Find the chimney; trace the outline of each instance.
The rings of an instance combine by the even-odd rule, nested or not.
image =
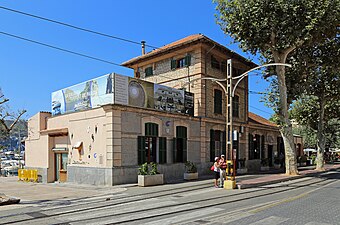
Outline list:
[[[142,55],[145,55],[145,43],[147,43],[143,40],[142,42],[141,40],[142,48]]]

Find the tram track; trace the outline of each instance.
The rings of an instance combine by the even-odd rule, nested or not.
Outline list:
[[[105,219],[122,218],[127,217],[125,220],[120,221],[116,219],[116,223],[112,220],[113,224],[123,223],[131,221],[150,219],[162,216],[202,209],[214,206],[217,204],[230,204],[236,202],[259,198],[268,195],[281,193],[302,188],[307,186],[321,184],[328,181],[321,179],[316,182],[312,179],[308,179],[298,186],[280,186],[275,188],[267,189],[260,188],[255,190],[245,192],[235,193],[232,195],[225,196],[217,202],[215,197],[211,197],[203,199],[188,201],[184,203],[171,203],[154,207],[140,209],[140,210],[127,211],[118,213],[114,213],[110,215],[103,215],[77,220],[71,220],[70,223],[85,223],[100,219]],[[83,208],[75,208],[71,205],[73,209],[67,210],[68,207],[56,208],[59,209],[64,209],[64,211],[59,212],[55,209],[41,210],[36,212],[35,216],[33,211],[28,218],[20,219],[24,214],[11,215],[7,217],[0,217],[0,224],[8,224],[32,222],[36,221],[37,222],[50,218],[65,217],[69,218],[75,215],[81,214],[85,215],[88,214],[95,215],[95,211],[103,209],[108,210],[113,210],[121,208],[129,202],[137,203],[139,202],[143,205],[143,201],[168,196],[173,196],[181,193],[192,192],[197,190],[209,188],[211,184],[202,184],[199,188],[188,187],[184,187],[179,191],[175,191],[179,189],[166,190],[159,194],[145,194],[144,196],[134,195],[112,200],[117,202],[105,202],[104,206],[102,201],[100,205]],[[159,212],[156,214],[149,213],[148,216],[139,218],[133,218],[127,215],[133,213],[135,215],[140,213],[163,211],[163,213]],[[164,213],[164,209],[168,209],[166,214]],[[251,195],[245,198],[244,195]],[[199,207],[197,204],[204,204]],[[260,195],[259,192],[263,192]],[[6,223],[2,223],[3,220]],[[86,205],[85,203],[81,205]]]

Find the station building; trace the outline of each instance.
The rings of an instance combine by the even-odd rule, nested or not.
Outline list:
[[[179,40],[147,53],[143,49],[142,55],[121,64],[134,70],[134,77],[127,77],[113,73],[52,93],[52,112],[39,112],[28,120],[28,137],[26,141],[26,168],[38,169],[43,182],[67,182],[110,186],[120,184],[137,182],[138,166],[145,162],[156,162],[160,172],[164,174],[165,182],[182,179],[184,171],[184,162],[189,161],[196,163],[199,175],[207,175],[215,157],[226,153],[226,106],[228,101],[222,88],[217,84],[201,78],[226,78],[227,60],[231,59],[233,76],[237,76],[257,65],[202,34],[196,34]],[[236,137],[233,143],[238,173],[244,173],[258,171],[264,166],[273,166],[274,159],[283,151],[283,143],[277,126],[269,121],[248,111],[248,78],[246,77],[238,84],[233,102],[233,121]],[[300,143],[299,148],[303,148]]]

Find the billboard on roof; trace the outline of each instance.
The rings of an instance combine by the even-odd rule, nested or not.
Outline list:
[[[96,108],[108,104],[119,104],[145,108],[150,108],[166,112],[187,114],[193,116],[194,110],[193,98],[194,97],[192,93],[162,85],[156,84],[138,79],[117,74],[112,73],[60,90],[52,93],[52,115],[58,115],[73,112]]]

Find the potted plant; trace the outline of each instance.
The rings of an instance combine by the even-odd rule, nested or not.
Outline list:
[[[268,171],[269,169],[269,159],[268,158],[264,158],[262,159],[261,160],[261,171]]]
[[[164,183],[163,174],[160,174],[157,170],[157,164],[152,162],[152,163],[149,164],[147,163],[142,164],[139,169],[138,178],[138,186],[143,186],[141,187],[157,185],[162,184]]]
[[[188,161],[184,164],[185,166],[184,180],[193,180],[198,179],[198,174],[196,165],[192,162]]]

